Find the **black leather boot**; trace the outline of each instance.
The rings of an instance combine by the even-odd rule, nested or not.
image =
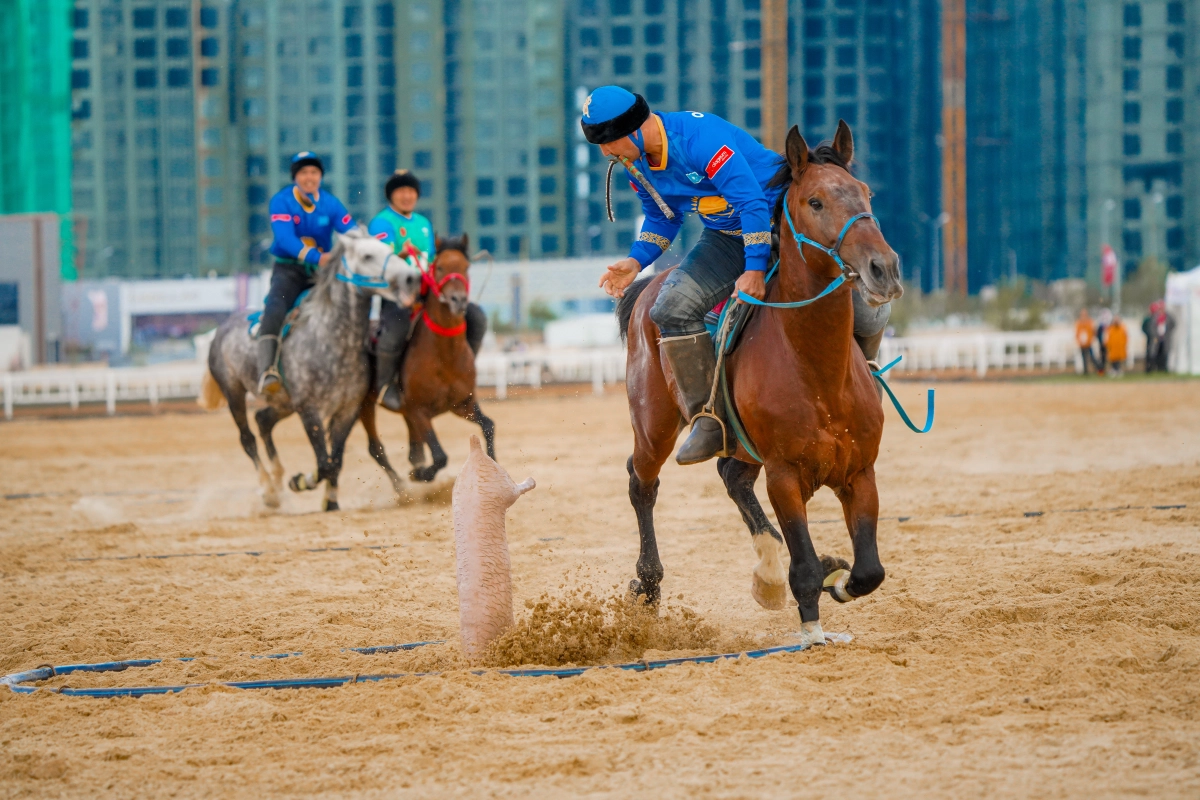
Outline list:
[[[257,338],[257,365],[259,373],[258,394],[273,395],[283,388],[281,377],[275,365],[279,341],[277,336],[268,335]]]
[[[706,333],[700,335],[668,339],[661,342],[662,353],[670,366],[679,391],[679,401],[687,419],[693,422],[691,432],[679,449],[675,460],[682,465],[689,465],[703,462],[720,455],[727,455],[722,424],[711,417],[697,417],[707,402],[712,390],[716,362],[712,340]],[[717,403],[715,411],[723,417],[723,403]]]
[[[399,412],[403,403],[403,395],[397,380],[397,368],[400,354],[395,351],[380,350],[376,353],[374,390],[378,397],[378,403],[392,412]]]

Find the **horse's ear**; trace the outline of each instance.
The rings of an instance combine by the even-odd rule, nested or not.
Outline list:
[[[789,131],[786,139],[785,150],[787,160],[792,172],[793,180],[797,180],[807,167],[809,152],[808,146],[798,127],[794,125]]]
[[[434,243],[436,252],[440,252],[443,248],[444,238],[440,236],[435,236],[435,240]]]
[[[847,166],[851,165],[854,155],[854,148],[853,137],[850,128],[844,120],[839,119],[837,130],[833,142],[833,148],[838,154]]]
[[[461,242],[462,250],[464,254],[469,253],[469,236],[465,231],[461,235]]]
[[[333,238],[333,243],[330,252],[333,256],[335,261],[340,259],[353,244],[353,238],[348,234],[340,234],[335,232]]]

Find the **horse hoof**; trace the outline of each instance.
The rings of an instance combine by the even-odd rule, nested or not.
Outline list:
[[[657,587],[644,587],[641,581],[637,579],[632,579],[629,585],[629,596],[631,601],[636,603],[640,597],[645,599],[642,602],[646,605],[657,605],[660,597],[660,589]]]
[[[769,610],[781,610],[786,607],[788,594],[787,584],[771,584],[762,580],[757,574],[752,574],[751,596],[763,608]]]
[[[322,506],[322,510],[326,512],[335,511],[341,510],[340,509],[337,501],[323,501]]]
[[[280,499],[276,493],[272,492],[272,493],[263,495],[263,500],[264,506],[270,509],[278,509],[281,505]]]
[[[312,490],[317,488],[317,483],[310,480],[309,476],[303,473],[298,473],[291,478],[288,483],[289,488],[294,492],[300,492]]]
[[[828,592],[838,603],[847,603],[856,599],[846,591],[846,585],[851,575],[850,569],[837,569],[826,576],[823,582],[822,590]]]
[[[418,482],[431,483],[435,478],[438,471],[430,467],[413,469],[410,473],[410,479]]]
[[[800,644],[805,647],[809,647],[815,645],[826,645],[826,640],[819,620],[811,622],[802,622],[800,631],[797,635],[800,640]]]

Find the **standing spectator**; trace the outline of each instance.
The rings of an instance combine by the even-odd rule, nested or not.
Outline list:
[[[1157,339],[1156,332],[1157,326],[1155,320],[1157,301],[1149,307],[1149,313],[1143,318],[1142,328],[1146,341],[1145,347],[1144,370],[1147,374],[1154,371],[1157,359]]]
[[[1110,372],[1110,377],[1120,377],[1127,354],[1128,335],[1125,327],[1119,316],[1115,316],[1105,329],[1105,341]]]
[[[1094,355],[1092,347],[1095,331],[1093,323],[1086,309],[1081,309],[1075,328],[1075,337],[1081,353],[1084,375],[1088,374],[1089,363],[1094,361]]]
[[[1098,374],[1104,375],[1108,363],[1108,359],[1106,341],[1106,331],[1113,318],[1112,313],[1109,309],[1103,309],[1100,314],[1096,325],[1095,336],[1098,352],[1099,350],[1098,358],[1096,362]]]
[[[1161,300],[1156,302],[1157,310],[1155,317],[1156,354],[1156,370],[1167,373],[1169,356],[1175,324],[1173,317],[1167,312],[1165,302]]]

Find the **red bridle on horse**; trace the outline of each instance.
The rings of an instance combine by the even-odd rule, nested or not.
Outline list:
[[[422,278],[422,287],[421,296],[426,298],[431,291],[440,301],[442,289],[451,281],[458,280],[462,282],[469,295],[470,288],[469,278],[461,273],[450,273],[438,281],[432,264],[427,268],[421,268]],[[414,307],[412,314],[412,320],[419,315],[431,332],[437,335],[445,337],[454,337],[466,332],[466,323],[465,319],[457,325],[450,327],[445,327],[438,324],[429,317],[424,302],[418,307]],[[416,263],[420,266],[421,262],[418,252],[409,241],[406,248],[406,255],[411,255]]]

